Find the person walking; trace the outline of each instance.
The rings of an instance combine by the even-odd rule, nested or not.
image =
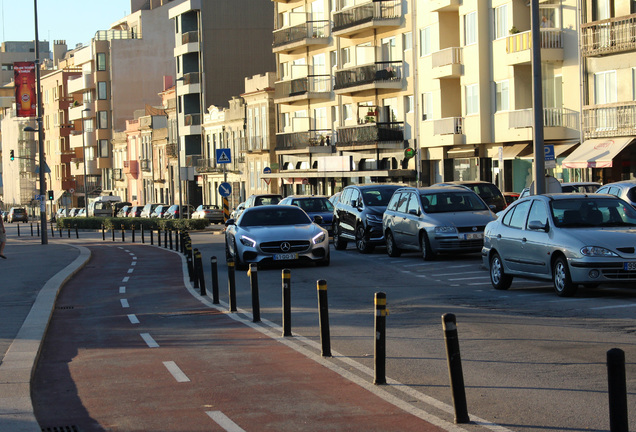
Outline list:
[[[4,224],[3,219],[4,218],[0,217],[0,258],[5,259],[7,258],[4,254],[4,249],[6,242],[6,232]]]

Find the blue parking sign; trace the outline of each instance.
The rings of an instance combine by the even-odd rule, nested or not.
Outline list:
[[[555,154],[554,145],[544,145],[544,149],[545,161],[554,161],[555,159]]]

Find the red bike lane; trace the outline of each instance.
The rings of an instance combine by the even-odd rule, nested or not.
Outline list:
[[[289,347],[215,309],[207,307],[191,295],[183,284],[182,261],[179,255],[160,248],[138,245],[88,245],[93,255],[91,261],[60,292],[32,383],[32,398],[36,416],[43,430],[66,427],[82,431],[184,431],[439,431],[444,430],[396,406]]]

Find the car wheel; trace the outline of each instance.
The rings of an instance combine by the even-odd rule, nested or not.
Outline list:
[[[340,229],[337,223],[333,225],[333,238],[334,248],[337,250],[342,250],[346,249],[347,245],[347,241],[341,237],[339,233]]]
[[[423,260],[428,261],[432,260],[435,258],[435,254],[432,250],[428,237],[426,233],[421,233],[420,238],[420,248]]]
[[[558,257],[554,262],[552,270],[554,288],[557,295],[561,297],[571,297],[576,293],[577,285],[572,283],[572,282],[567,261],[564,257]]]
[[[364,254],[369,253],[375,248],[373,246],[369,245],[364,227],[362,224],[359,224],[356,229],[356,247],[359,252]]]
[[[388,230],[386,234],[386,247],[388,256],[393,257],[399,257],[401,254],[401,252],[397,246],[395,242],[394,236],[390,230]]]
[[[504,271],[502,260],[500,256],[496,252],[491,255],[490,261],[490,275],[491,283],[494,288],[498,290],[507,290],[511,285],[513,278],[512,276],[506,274]]]

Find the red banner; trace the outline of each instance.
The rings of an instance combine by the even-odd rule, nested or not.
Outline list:
[[[17,112],[17,117],[36,117],[37,113],[36,109],[37,105],[35,87],[35,63],[31,62],[14,62],[14,77]]]

